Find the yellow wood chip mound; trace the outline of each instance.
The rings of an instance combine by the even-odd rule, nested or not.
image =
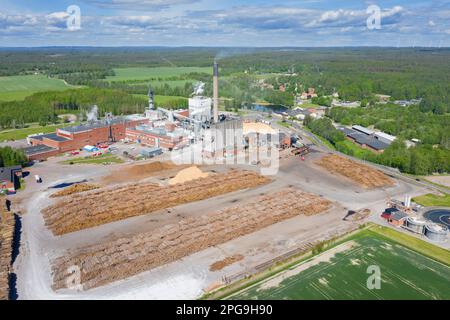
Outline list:
[[[169,185],[175,185],[173,184],[183,183],[197,179],[204,178],[206,178],[209,174],[202,171],[196,166],[192,166],[192,167],[187,168],[180,171],[178,173],[175,177],[169,180]]]
[[[246,134],[252,133],[269,134],[275,134],[277,131],[270,126],[270,125],[262,123],[249,122],[247,123],[243,123],[243,133]]]

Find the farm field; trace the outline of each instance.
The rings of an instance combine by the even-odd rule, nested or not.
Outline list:
[[[35,125],[27,128],[15,129],[11,129],[0,131],[0,141],[11,140],[16,140],[25,139],[28,135],[32,134],[43,133],[48,133],[55,132],[57,128],[66,127],[64,126],[76,125],[80,123],[78,122],[70,124],[66,123],[62,124],[42,126]]]
[[[450,298],[450,267],[406,247],[394,240],[399,232],[389,233],[381,233],[364,230],[339,245],[325,251],[320,254],[293,266],[229,297],[233,299],[337,299],[389,300],[412,299],[421,300]],[[381,289],[368,289],[366,283],[369,276],[366,269],[372,265],[380,266],[381,275]],[[440,253],[443,259],[448,261],[450,253],[442,248]],[[433,245],[426,243],[425,247]]]
[[[43,75],[23,75],[19,76],[14,76],[0,77],[0,101],[4,101],[23,100],[24,98],[37,92],[55,90],[62,90],[69,89],[75,87],[66,85],[62,80],[49,78]]]
[[[424,195],[413,198],[413,201],[421,205],[426,206],[439,206],[450,207],[450,194],[440,195],[431,194],[427,194],[425,195]]]
[[[146,80],[154,78],[158,78],[165,79],[178,76],[185,74],[196,72],[197,73],[205,73],[212,74],[212,67],[150,67],[144,68],[138,67],[134,67],[132,68],[118,68],[114,69],[115,76],[109,76],[105,79],[108,81],[117,81],[140,80]],[[183,84],[187,80],[182,80]]]

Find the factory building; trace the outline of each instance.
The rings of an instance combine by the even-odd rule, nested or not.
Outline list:
[[[31,147],[25,148],[24,151],[29,160],[42,160],[60,153],[81,149],[86,145],[97,145],[101,143],[119,141],[125,138],[125,134],[126,128],[147,123],[148,119],[137,116],[127,116],[125,117],[120,117],[103,121],[97,121],[77,126],[72,126],[58,129],[55,133],[46,134],[29,137]]]
[[[207,97],[201,96],[195,96],[189,99],[189,117],[192,119],[202,122],[202,123],[210,121],[212,116],[211,107],[212,109],[212,99]]]
[[[174,123],[167,122],[164,127],[153,127],[149,124],[145,125],[140,125],[133,127],[127,128],[125,136],[126,140],[141,144],[146,146],[165,149],[168,150],[172,150],[177,147],[183,146],[189,144],[190,139],[188,133],[184,129],[176,127]]]
[[[344,134],[349,140],[358,144],[362,147],[370,150],[377,153],[381,153],[390,145],[378,139],[372,135],[373,131],[359,126],[353,126],[352,129],[344,127],[340,127],[337,129],[344,133]]]
[[[209,131],[205,132],[204,143],[204,153],[206,157],[227,156],[236,155],[239,150],[243,150],[244,146],[243,123],[241,119],[228,119],[224,121],[212,124]]]

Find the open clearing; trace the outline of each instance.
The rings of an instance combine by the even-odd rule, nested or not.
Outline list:
[[[322,253],[296,265],[239,292],[230,298],[235,299],[368,299],[372,300],[389,299],[450,299],[450,267],[399,244],[395,239],[399,232],[393,231],[391,239],[369,230],[364,230],[351,237],[345,242]],[[367,289],[367,280],[370,275],[367,271],[368,266],[379,266],[381,274],[381,289]],[[450,257],[450,252],[442,249],[441,254]]]
[[[109,76],[105,79],[108,81],[121,81],[138,80],[163,79],[180,76],[185,74],[194,73],[203,73],[212,74],[212,67],[132,67],[130,68],[118,68],[114,69],[115,76]]]
[[[22,100],[26,97],[34,93],[44,91],[63,90],[67,89],[74,88],[73,86],[69,86],[65,84],[63,80],[50,78],[44,75],[22,75],[20,76],[14,76],[0,77],[0,101],[7,101]]]

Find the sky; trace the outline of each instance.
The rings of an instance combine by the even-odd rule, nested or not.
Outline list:
[[[73,46],[186,46],[295,47],[375,46],[410,47],[450,47],[450,0],[438,0],[434,1],[412,0],[369,1],[359,0],[338,1],[334,0],[249,0],[245,1],[229,0],[0,0],[0,47]],[[75,10],[67,10],[76,5],[80,14]]]

